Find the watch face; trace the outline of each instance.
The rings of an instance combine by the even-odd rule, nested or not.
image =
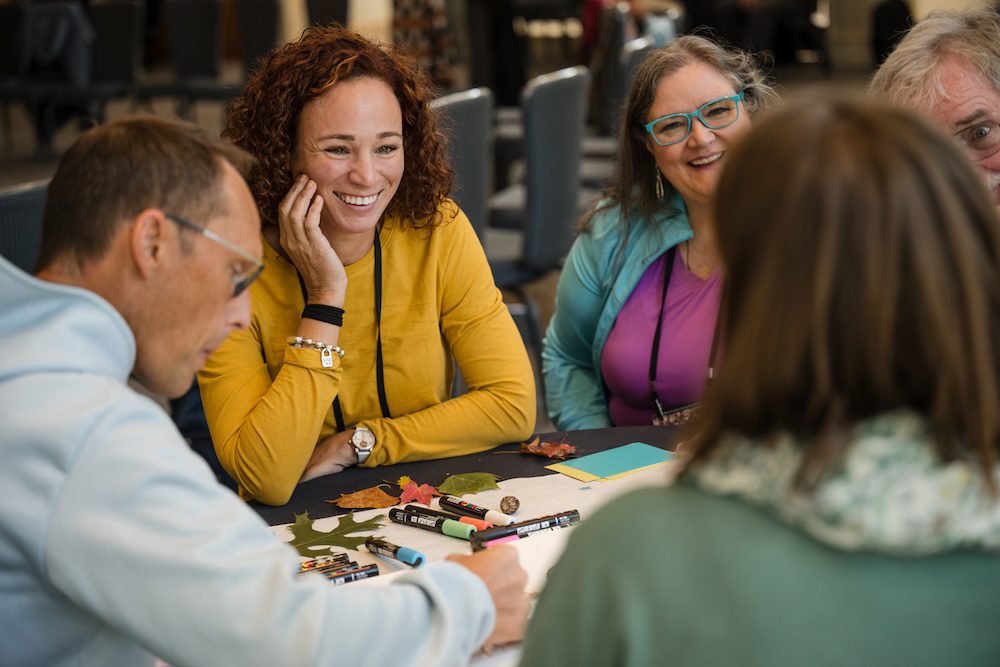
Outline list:
[[[361,450],[369,450],[373,448],[375,443],[375,436],[369,429],[361,428],[357,428],[351,439],[352,445]]]

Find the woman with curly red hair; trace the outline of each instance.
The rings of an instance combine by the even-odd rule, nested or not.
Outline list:
[[[263,62],[231,109],[224,134],[259,160],[249,179],[262,216],[266,271],[252,288],[253,312],[251,328],[232,334],[198,376],[212,438],[221,463],[239,484],[241,495],[269,504],[285,504],[297,483],[356,465],[371,466],[470,453],[529,436],[536,416],[532,371],[521,339],[496,288],[482,248],[467,218],[447,195],[453,178],[429,102],[433,94],[424,76],[408,57],[340,27],[311,28]],[[451,399],[455,362],[471,391]]]

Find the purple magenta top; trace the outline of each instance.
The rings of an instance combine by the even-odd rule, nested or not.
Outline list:
[[[712,342],[722,293],[723,279],[719,269],[704,281],[689,271],[679,253],[675,260],[665,304],[656,379],[657,393],[665,410],[701,400],[705,389]],[[653,339],[659,312],[666,258],[666,252],[648,267],[619,313],[601,355],[601,369],[609,394],[609,413],[615,426],[651,424],[655,413],[649,389],[649,370]]]

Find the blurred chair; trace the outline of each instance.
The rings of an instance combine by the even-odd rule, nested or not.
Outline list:
[[[2,121],[6,151],[13,148],[13,139],[10,109],[10,105],[20,99],[20,93],[27,62],[27,33],[24,29],[25,6],[21,3],[0,3],[0,102],[3,106],[2,111]]]
[[[626,39],[626,33],[632,20],[628,4],[624,2],[618,2],[605,8],[601,15],[598,42],[591,60],[590,68],[594,74],[594,84],[591,91],[591,120],[599,135],[610,136],[615,133],[618,110],[623,99],[621,95],[624,88],[621,80],[622,72],[620,65],[622,52]]]
[[[449,136],[448,152],[457,178],[451,194],[468,217],[479,238],[483,241],[487,219],[487,202],[491,179],[493,96],[489,88],[476,88],[440,97],[431,102],[431,106],[441,114],[443,128]]]
[[[587,68],[580,66],[557,71],[530,80],[522,93],[522,110],[525,129],[526,183],[510,186],[489,198],[489,226],[521,231],[520,255],[509,261],[490,260],[497,286],[518,295],[525,305],[525,312],[518,314],[512,306],[512,314],[524,316],[530,344],[540,353],[541,337],[536,309],[522,288],[560,266],[574,238],[576,222],[583,208],[597,198],[598,193],[581,189],[579,175],[590,75]]]
[[[40,248],[43,214],[49,179],[44,179],[0,190],[0,254],[27,273],[32,270]]]
[[[142,68],[142,44],[145,6],[143,0],[92,0],[90,7],[90,14],[95,34],[92,53],[92,77],[90,82],[77,86],[51,84],[36,86],[36,91],[47,99],[44,122],[47,127],[55,127],[57,120],[53,115],[60,109],[76,109],[86,117],[99,124],[104,122],[106,105],[112,99],[130,97],[136,90]]]
[[[163,0],[162,8],[167,34],[174,79],[170,82],[145,84],[139,87],[136,99],[147,104],[151,98],[165,96],[176,97],[178,101],[177,112],[180,117],[191,119],[194,102],[201,100],[227,101],[239,93],[242,86],[223,83],[220,79],[221,69],[221,0]]]
[[[267,54],[273,49],[278,39],[278,27],[280,19],[280,0],[239,0],[237,8],[242,42],[242,49],[245,75],[248,76],[255,69],[255,65],[258,59]]]
[[[307,8],[310,24],[324,26],[334,22],[346,27],[348,16],[348,0],[307,0]]]

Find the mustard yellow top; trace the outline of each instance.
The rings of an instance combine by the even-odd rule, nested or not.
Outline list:
[[[297,332],[304,303],[295,267],[264,242],[264,273],[251,287],[252,313],[250,328],[233,333],[211,357],[198,378],[211,435],[221,464],[238,482],[242,497],[277,506],[288,501],[317,443],[337,431],[331,403],[339,394],[346,427],[363,426],[373,430],[377,444],[364,466],[469,454],[529,437],[534,425],[536,408],[534,379],[524,345],[496,286],[481,245],[465,215],[450,200],[441,206],[446,224],[423,231],[401,226],[398,219],[387,218],[381,232],[383,288],[381,327],[385,387],[391,418],[382,417],[375,380],[374,251],[346,268],[348,284],[339,344],[346,354],[342,360],[334,353],[332,368],[322,368],[319,350],[290,348],[285,339]],[[450,398],[455,360],[469,389],[467,394]]]

